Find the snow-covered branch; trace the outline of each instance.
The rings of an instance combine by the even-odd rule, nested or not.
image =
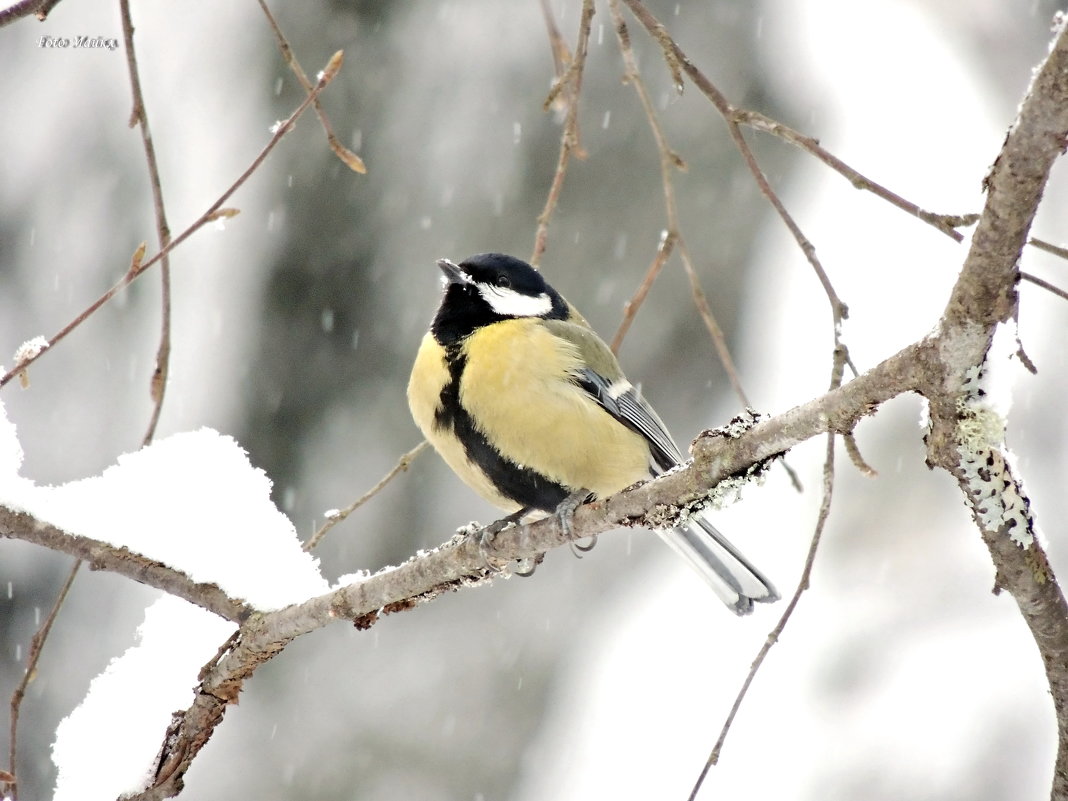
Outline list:
[[[557,517],[505,529],[490,543],[481,547],[477,538],[458,535],[437,548],[335,590],[273,611],[253,612],[212,583],[195,582],[184,573],[123,546],[68,533],[28,513],[8,509],[0,512],[0,534],[85,558],[98,568],[111,570],[183,598],[231,620],[244,620],[235,639],[205,666],[191,706],[183,713],[177,713],[160,755],[154,784],[138,798],[164,798],[179,792],[184,773],[257,666],[280,652],[292,639],[338,621],[352,621],[360,628],[370,627],[381,615],[410,609],[443,593],[485,582],[495,576],[486,559],[494,563],[537,557],[569,541]],[[911,346],[847,385],[774,418],[762,421],[739,433],[720,430],[703,433],[693,445],[694,460],[682,469],[576,510],[572,534],[580,539],[623,527],[663,526],[716,499],[718,494],[796,444],[829,431],[849,431],[883,401],[914,388],[917,382],[914,365],[923,363],[922,346]],[[216,465],[240,459],[216,452],[226,447],[201,432],[178,439],[183,449],[204,449]],[[143,457],[131,467],[139,476],[154,470],[158,459]],[[124,463],[105,474],[119,482],[132,457],[124,457]],[[168,439],[142,454],[175,450],[175,442]],[[264,543],[262,532],[245,531],[245,541]],[[196,488],[198,493],[221,480],[215,475]],[[142,528],[171,523],[141,519]],[[226,492],[241,493],[234,478]],[[194,475],[202,471],[182,469],[182,475]],[[149,479],[151,485],[174,483]]]
[[[16,510],[0,504],[0,538],[20,539],[83,560],[94,570],[104,570],[121,575],[188,601],[226,619],[237,622],[247,616],[250,610],[244,602],[229,597],[214,583],[196,582],[183,572],[156,560],[104,541],[68,533],[26,512]]]

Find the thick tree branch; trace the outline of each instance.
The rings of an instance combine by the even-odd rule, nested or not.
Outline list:
[[[1030,629],[1043,658],[1057,716],[1059,746],[1051,798],[1068,799],[1068,606],[1037,537],[1023,485],[1008,465],[1002,437],[978,437],[971,422],[992,412],[984,407],[978,387],[984,362],[997,326],[1011,321],[1017,313],[1018,263],[1052,167],[1068,142],[1068,32],[1059,31],[1045,63],[1038,70],[1000,153],[984,183],[988,198],[972,240],[971,247],[942,318],[937,347],[943,370],[931,373],[932,383],[923,389],[931,406],[928,461],[948,471],[957,479],[997,570],[997,587],[1011,593]]]

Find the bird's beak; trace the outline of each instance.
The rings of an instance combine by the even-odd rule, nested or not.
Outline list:
[[[452,284],[463,284],[470,283],[470,279],[456,264],[445,258],[437,260],[437,264],[444,274],[447,283]]]

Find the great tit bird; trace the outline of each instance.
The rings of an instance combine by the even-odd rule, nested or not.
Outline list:
[[[604,497],[677,466],[684,458],[658,415],[626,378],[615,356],[579,313],[527,263],[504,254],[476,254],[457,265],[443,259],[437,262],[445,277],[443,298],[417,354],[407,392],[413,418],[428,440],[457,475],[488,502],[509,513],[553,513],[577,496]],[[685,526],[657,533],[700,573],[728,606],[739,615],[751,612],[754,601],[771,602],[779,597],[771,583],[724,537],[700,515]]]

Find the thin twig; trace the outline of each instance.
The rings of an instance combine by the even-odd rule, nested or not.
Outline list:
[[[927,223],[958,242],[963,241],[963,235],[956,228],[974,225],[978,218],[978,214],[954,215],[942,215],[925,210],[865,176],[822,147],[816,139],[801,133],[756,111],[733,109],[729,117],[735,122],[775,136],[814,156],[840,174],[856,188],[870,192],[909,214]]]
[[[924,210],[868,178],[821,147],[816,139],[804,135],[759,113],[735,108],[715,85],[696,67],[663,26],[645,7],[640,0],[624,0],[630,10],[662,48],[668,66],[677,85],[681,79],[681,71],[685,73],[716,108],[730,126],[743,124],[776,136],[816,157],[847,179],[854,187],[871,192],[913,216],[931,225],[956,241],[962,241],[963,236],[954,228],[974,224],[977,215],[938,215]]]
[[[845,364],[849,366],[854,376],[860,375],[842,339],[842,328],[844,320],[848,318],[848,307],[838,296],[817,254],[814,246],[801,229],[771,186],[751,149],[745,139],[738,124],[728,118],[728,130],[760,190],[778,214],[799,246],[816,275],[826,295],[831,309],[833,338],[835,345],[835,353],[842,352]]]
[[[593,0],[583,0],[577,43],[574,57],[563,77],[556,81],[545,102],[546,109],[560,98],[566,98],[568,106],[562,134],[558,160],[544,208],[538,216],[534,250],[530,262],[536,268],[547,245],[548,227],[559,199],[570,158],[573,152],[577,157],[583,157],[578,132],[578,103],[581,92],[582,74],[588,50],[588,44],[594,8]]]
[[[670,230],[678,231],[678,213],[672,177],[674,169],[686,170],[686,165],[679,155],[672,150],[668,144],[653,103],[641,75],[630,41],[629,32],[618,4],[618,0],[609,0],[609,6],[625,67],[624,83],[628,83],[634,88],[644,112],[657,146],[660,165],[662,192],[664,196],[666,215]]]
[[[554,19],[548,0],[539,0],[549,40],[553,61],[555,81],[561,81],[573,59],[571,52],[566,40],[560,31]],[[552,108],[562,116],[567,112],[567,102],[557,97],[551,104]]]
[[[651,129],[658,149],[662,190],[664,198],[667,227],[662,234],[656,255],[643,280],[631,298],[624,306],[624,316],[612,342],[612,350],[616,352],[653,284],[670,257],[681,237],[678,221],[671,171],[673,166],[683,169],[685,165],[668,145],[657,115],[640,74],[630,42],[629,32],[620,12],[618,2],[610,0],[609,7],[625,68],[624,82],[633,86]]]
[[[878,472],[867,463],[860,451],[853,432],[848,432],[843,435],[843,440],[847,453],[854,465],[863,476],[871,478],[877,477]]]
[[[810,578],[819,544],[830,512],[833,495],[835,471],[835,432],[829,432],[827,438],[823,476],[823,495],[814,531],[799,582],[785,610],[758,652],[738,692],[717,739],[688,797],[688,801],[694,801],[711,767],[716,764],[730,729],[749,688],[771,649],[778,641],[798,604],[802,595],[810,587]],[[834,353],[830,390],[834,391],[841,387],[846,361],[846,352],[841,348],[836,346]]]
[[[1068,249],[1054,245],[1046,241],[1032,237],[1028,239],[1028,244],[1036,248],[1064,259],[1068,260]]]
[[[35,634],[31,638],[26,667],[22,677],[11,696],[10,707],[9,773],[14,777],[8,788],[13,801],[18,801],[18,784],[17,756],[18,724],[21,706],[28,685],[35,678],[38,661],[53,624],[82,565],[82,559],[76,559],[56,598],[50,611]]]
[[[814,271],[830,303],[833,321],[837,330],[848,315],[848,308],[839,298],[811,242],[805,235],[771,186],[751,149],[745,139],[737,123],[729,120],[727,124],[729,132],[761,192],[769,202],[785,224]]]
[[[393,468],[371,488],[350,505],[339,511],[330,515],[326,521],[303,546],[303,550],[310,551],[316,547],[331,528],[344,520],[353,512],[368,501],[384,488],[388,483],[400,473],[406,471],[414,460],[428,445],[428,441],[424,440],[401,456]]]
[[[677,240],[677,234],[670,231],[665,231],[661,239],[655,256],[642,281],[631,298],[624,304],[623,317],[611,343],[611,351],[618,355],[619,348],[635,317],[656,279],[669,259]]]
[[[1068,291],[1060,288],[1032,274],[1020,271],[1020,278],[1044,289],[1068,301]]]
[[[804,591],[808,589],[812,568],[825,523],[828,516],[833,485],[834,449],[835,434],[829,434],[827,441],[826,458],[824,470],[824,493],[814,534],[811,541],[800,581],[783,614],[774,628],[770,633],[756,656],[728,714],[716,742],[691,791],[687,801],[694,801],[711,767],[717,763],[730,728],[755,676],[771,649],[778,641],[787,623],[791,617]]]
[[[342,51],[337,51],[321,74],[315,88],[285,121],[278,123],[270,140],[247,168],[200,217],[151,258],[143,262],[135,256],[125,276],[58,332],[39,350],[31,356],[19,362],[7,373],[0,377],[1,388],[51,349],[118,293],[207,223],[236,214],[236,210],[223,208],[223,205],[263,162],[284,135],[292,129],[296,121],[337,74],[343,59]]]
[[[328,143],[335,155],[352,170],[360,174],[365,174],[367,170],[365,165],[361,158],[348,148],[341,144],[333,130],[317,96],[313,101],[316,114],[327,136]],[[311,93],[314,86],[307,77],[301,66],[297,60],[288,41],[282,32],[276,20],[263,0],[258,1],[275,35],[283,58],[291,69],[306,92]]]
[[[656,111],[640,73],[631,43],[628,29],[617,0],[609,0],[609,6],[626,71],[624,81],[633,85],[650,126],[658,149],[662,184],[668,228],[663,233],[656,257],[634,295],[624,308],[624,316],[612,343],[613,352],[617,351],[641,304],[677,244],[695,304],[710,335],[720,360],[735,392],[746,408],[753,406],[745,392],[722,331],[712,312],[681,234],[673,178],[673,169],[686,170],[686,163],[668,144]],[[798,475],[785,459],[779,460],[797,492],[804,491]],[[681,75],[673,68],[677,87],[681,82]]]
[[[741,384],[737,369],[729,350],[724,333],[712,313],[686,245],[680,240],[678,250],[691,286],[691,293],[695,304],[715,347],[719,358],[727,374],[735,393],[746,408],[753,407]]]
[[[130,127],[138,125],[141,133],[152,196],[160,250],[164,251],[170,243],[170,231],[166,215],[157,160],[141,86],[133,38],[134,30],[130,13],[129,0],[119,0],[120,12],[132,97],[132,109],[130,117]],[[160,260],[161,282],[161,333],[155,366],[150,382],[150,396],[153,402],[153,409],[143,441],[144,446],[152,441],[161,413],[167,384],[171,346],[171,280],[169,255],[164,255]]]
[[[617,0],[609,0],[609,7],[626,72],[623,80],[634,88],[649,124],[657,146],[667,227],[655,260],[646,277],[628,306],[621,329],[624,334],[641,302],[648,292],[648,287],[663,265],[658,263],[662,255],[665,262],[671,251],[666,252],[665,244],[669,243],[677,249],[690,283],[692,297],[730,381],[743,406],[748,407],[752,405],[745,393],[724,335],[709,306],[681,232],[673,176],[675,169],[684,170],[686,165],[679,155],[670,148],[650,96],[641,77],[631,44],[628,30]],[[622,335],[618,332],[616,339],[621,341]]]
[[[46,0],[21,0],[8,8],[0,11],[0,27],[10,24],[21,18],[35,14],[39,14],[42,8],[45,4]]]

